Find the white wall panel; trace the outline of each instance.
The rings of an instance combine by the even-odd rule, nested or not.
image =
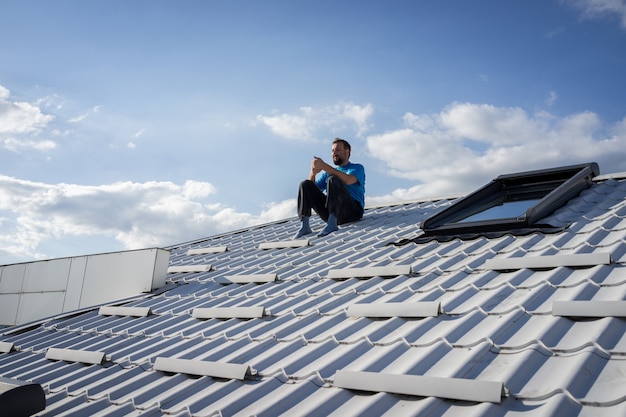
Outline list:
[[[26,264],[16,264],[14,265],[10,265],[3,267],[0,277],[0,293],[4,294],[13,293],[20,293],[22,290],[23,281]]]
[[[22,292],[52,291],[66,291],[69,271],[71,263],[71,258],[57,259],[26,264]]]
[[[71,263],[63,311],[71,311],[79,308],[81,296],[83,288],[83,283],[86,269],[87,259],[86,255],[85,256],[71,258]]]
[[[81,308],[131,296],[152,290],[152,284],[155,267],[157,249],[151,250],[120,252],[100,255],[88,256],[83,287],[80,304]]]
[[[17,324],[26,323],[39,319],[57,314],[63,311],[63,304],[65,293],[64,291],[62,292],[51,292],[25,293],[21,294],[16,321]]]
[[[112,302],[151,291],[165,285],[170,252],[162,249],[139,250],[66,258],[29,263],[0,266],[0,324],[8,325],[21,324],[61,313]]]
[[[0,324],[4,324],[8,325],[15,324],[16,322],[17,313],[19,304],[20,294],[14,293],[16,294],[0,294]]]

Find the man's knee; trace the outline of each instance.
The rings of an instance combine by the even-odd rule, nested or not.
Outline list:
[[[309,190],[315,188],[317,188],[317,185],[312,181],[307,179],[305,180],[304,180],[300,183],[299,188],[301,190]]]
[[[339,177],[332,175],[328,177],[327,182],[327,189],[336,188],[343,188],[344,184],[342,180]]]

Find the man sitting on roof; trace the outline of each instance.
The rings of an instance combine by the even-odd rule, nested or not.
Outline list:
[[[333,142],[331,154],[335,167],[331,166],[318,157],[313,158],[308,179],[301,182],[299,187],[298,202],[298,214],[301,221],[301,227],[294,238],[297,239],[313,232],[308,224],[313,208],[327,224],[317,236],[321,237],[338,230],[338,225],[361,219],[364,213],[365,171],[362,165],[349,162],[351,147],[347,141],[336,137]]]

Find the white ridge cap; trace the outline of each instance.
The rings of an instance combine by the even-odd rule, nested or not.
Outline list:
[[[9,353],[13,349],[14,345],[13,343],[0,341],[0,353]]]
[[[434,301],[430,302],[399,302],[377,303],[358,303],[348,306],[346,313],[348,317],[436,317],[440,310],[440,302]]]
[[[151,314],[151,310],[150,307],[138,307],[116,306],[101,306],[99,309],[98,314],[107,316],[112,315],[120,316],[124,316],[145,317]]]
[[[412,271],[411,265],[389,265],[385,266],[375,267],[351,268],[335,269],[329,270],[327,277],[331,279],[362,278],[369,278],[378,276],[383,277],[393,277],[401,275],[410,275]]]
[[[154,370],[159,371],[212,377],[243,380],[249,374],[253,373],[252,368],[244,364],[236,364],[215,362],[199,360],[182,359],[162,357],[157,357],[153,366]]]
[[[225,246],[216,246],[214,247],[206,247],[200,248],[188,249],[187,254],[187,255],[208,254],[222,253],[227,251],[229,247]]]
[[[277,274],[244,274],[240,275],[230,275],[223,277],[227,280],[232,283],[237,283],[241,284],[250,283],[266,283],[275,281],[278,279]]]
[[[91,351],[71,349],[55,348],[49,348],[46,353],[46,359],[51,360],[86,363],[91,364],[101,364],[105,358],[105,353],[100,351]]]
[[[561,266],[587,266],[606,265],[611,263],[611,254],[607,252],[594,252],[596,253],[573,254],[550,255],[538,256],[528,256],[508,258],[496,258],[488,259],[483,265],[484,269],[493,270],[507,270],[522,269],[555,268]]]
[[[553,316],[578,317],[626,317],[626,301],[616,300],[607,300],[587,301],[580,300],[576,301],[553,301],[552,312]]]
[[[500,403],[504,390],[504,384],[500,382],[451,378],[369,372],[361,372],[342,370],[336,372],[334,379],[334,384],[342,388],[378,392],[385,392],[426,397],[435,397],[467,401]]]
[[[197,272],[205,272],[211,270],[211,264],[196,264],[194,265],[186,265],[170,266],[167,271],[169,273],[176,273]]]
[[[259,244],[258,249],[264,250],[269,249],[295,248],[308,246],[311,242],[307,239],[300,239],[296,240],[281,241],[271,242],[264,242]]]
[[[261,306],[257,307],[225,307],[203,308],[195,308],[192,313],[192,317],[202,319],[216,318],[220,319],[229,318],[238,318],[247,319],[264,317],[262,316],[266,313],[264,307]]]

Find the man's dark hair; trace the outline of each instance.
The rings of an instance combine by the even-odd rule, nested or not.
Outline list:
[[[344,148],[351,152],[351,146],[348,141],[345,140],[337,137],[337,138],[334,139],[333,144],[338,143],[342,143]]]

